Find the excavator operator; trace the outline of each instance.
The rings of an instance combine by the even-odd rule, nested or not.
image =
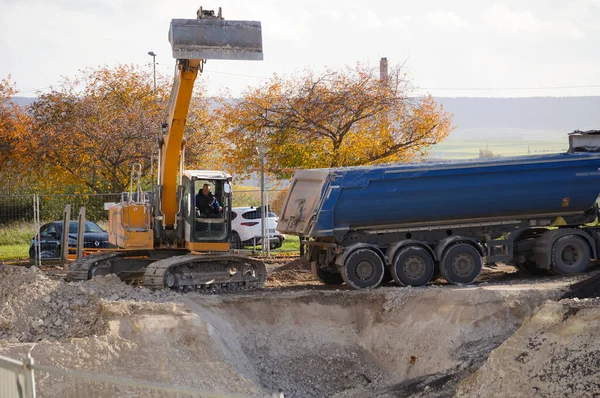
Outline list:
[[[209,184],[204,183],[201,189],[196,196],[196,206],[197,216],[202,217],[213,218],[221,216],[222,208],[219,203],[210,190]]]

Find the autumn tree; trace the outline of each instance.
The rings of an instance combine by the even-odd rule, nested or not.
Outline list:
[[[75,192],[119,192],[128,189],[132,164],[142,163],[144,175],[150,176],[151,156],[156,147],[171,87],[171,81],[161,77],[154,93],[151,73],[135,66],[119,65],[113,68],[103,67],[83,71],[81,76],[74,79],[65,78],[60,87],[40,96],[30,109],[35,123],[35,141],[31,152],[38,165],[46,190],[56,192],[66,187]],[[205,118],[205,109],[196,97],[190,117],[186,125],[188,131],[195,132]],[[188,152],[190,157],[198,156],[193,147]],[[191,141],[200,139],[191,134]]]
[[[217,126],[223,137],[221,150],[227,163],[234,172],[246,175],[257,167],[256,146],[260,141],[270,148],[267,156],[270,171],[278,178],[289,178],[295,168],[333,167],[411,161],[426,153],[429,147],[443,140],[451,130],[451,116],[429,96],[419,97],[411,95],[411,87],[399,65],[391,70],[386,81],[380,81],[372,67],[358,64],[355,68],[347,68],[341,71],[329,70],[319,75],[309,72],[299,76],[288,78],[274,77],[262,87],[248,90],[240,100],[224,99],[216,112]]]
[[[27,135],[31,125],[31,120],[25,111],[12,100],[17,91],[15,85],[9,78],[0,80],[0,194],[6,194],[8,195],[25,192],[31,181],[30,170],[30,162],[27,161]]]

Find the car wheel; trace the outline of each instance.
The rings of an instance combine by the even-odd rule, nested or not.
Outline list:
[[[242,249],[243,246],[239,235],[237,232],[233,231],[232,233],[231,246],[232,249]]]
[[[43,260],[51,260],[59,259],[60,257],[60,252],[51,251],[45,250],[43,250],[40,255],[40,259]],[[35,262],[35,249],[31,249],[30,252],[30,260],[31,262]]]

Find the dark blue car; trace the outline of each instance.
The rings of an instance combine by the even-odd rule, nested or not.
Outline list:
[[[41,259],[60,258],[63,229],[63,221],[56,221],[42,225],[40,229],[40,237]],[[84,248],[108,248],[113,246],[108,243],[108,233],[95,223],[87,220],[84,225]],[[78,221],[71,221],[69,225],[68,238],[68,246],[76,249],[77,241]],[[35,259],[36,250],[35,245],[36,243],[34,235],[31,242],[29,254],[31,259]]]

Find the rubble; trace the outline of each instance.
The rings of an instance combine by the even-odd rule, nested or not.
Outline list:
[[[478,371],[461,383],[456,395],[458,397],[502,396],[521,397],[540,396],[544,397],[569,396],[597,396],[600,390],[600,298],[589,298],[587,299],[568,299],[557,302],[548,302],[512,336],[490,354],[486,362]]]
[[[391,284],[373,291],[354,291],[341,286],[321,286],[301,262],[272,269],[266,289],[235,294],[207,295],[154,291],[125,284],[113,275],[99,276],[90,281],[70,283],[50,278],[37,268],[0,266],[0,354],[20,359],[30,350],[37,363],[239,394],[262,396],[281,391],[288,397],[429,397],[468,396],[584,395],[595,388],[593,375],[598,373],[599,336],[594,326],[600,322],[599,298],[588,298],[600,271],[574,277],[552,277],[519,280],[517,274],[462,288],[435,284],[416,288],[399,288]],[[105,389],[51,376],[37,380],[45,396],[140,396],[142,391]],[[581,297],[559,300],[569,294]],[[571,373],[578,383],[569,383]],[[528,390],[528,382],[538,390]]]
[[[29,268],[5,265],[0,267],[0,299],[2,303],[0,310],[0,339],[25,343],[52,339],[59,340],[70,338],[104,334],[107,328],[106,308],[103,307],[103,302],[109,301],[150,299],[155,302],[172,300],[177,294],[166,291],[153,292],[143,288],[135,288],[122,283],[116,275],[99,276],[88,282],[68,283],[61,280],[51,279],[36,267]]]

